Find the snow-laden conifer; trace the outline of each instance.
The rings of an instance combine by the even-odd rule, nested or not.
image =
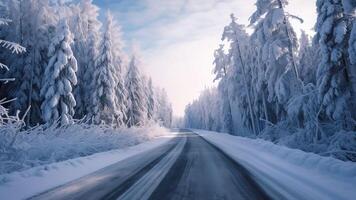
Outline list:
[[[284,7],[288,4],[288,0],[257,0],[256,5],[256,10],[250,18],[250,23],[255,25],[255,30],[252,36],[253,39],[258,41],[260,46],[262,47],[262,51],[260,54],[262,63],[258,70],[263,70],[257,74],[263,74],[264,78],[264,84],[267,89],[268,94],[267,99],[269,103],[273,105],[273,113],[269,113],[271,121],[275,121],[285,117],[285,107],[288,100],[292,97],[294,93],[298,93],[301,89],[298,72],[294,56],[297,45],[297,38],[289,21],[290,17],[300,20],[297,17],[290,15],[285,12]],[[283,81],[291,78],[294,80]],[[282,75],[286,78],[281,79]]]
[[[114,56],[113,35],[113,17],[109,11],[106,16],[106,22],[105,24],[103,38],[99,47],[99,53],[95,65],[93,79],[91,83],[92,89],[92,110],[90,114],[93,118],[94,123],[98,124],[103,123],[110,125],[112,125],[115,123],[116,113],[117,112],[115,91],[117,82],[117,78],[115,62]]]
[[[46,123],[51,124],[60,119],[60,125],[66,125],[71,123],[74,113],[74,107],[76,106],[76,102],[72,93],[72,89],[77,83],[76,70],[77,72],[77,62],[72,52],[71,45],[73,41],[72,36],[67,23],[65,20],[61,20],[57,28],[55,37],[53,38],[48,51],[48,55],[50,59],[44,73],[43,81],[43,85],[41,89],[41,94],[44,98],[44,101],[41,107],[43,119]]]
[[[146,104],[145,95],[143,89],[142,81],[141,76],[139,69],[139,59],[138,61],[136,55],[134,55],[131,59],[126,77],[125,86],[126,84],[127,93],[127,97],[128,103],[126,115],[127,116],[127,120],[126,124],[130,127],[135,126],[140,126],[144,124],[146,119],[146,115],[147,115],[145,111],[146,107],[145,102]]]
[[[347,38],[351,30],[348,28],[346,19],[344,15],[343,5],[341,0],[317,0],[317,9],[318,15],[317,22],[315,27],[317,32],[317,39],[320,45],[322,59],[317,71],[317,85],[319,92],[319,99],[324,108],[323,110],[327,117],[334,120],[344,120],[349,110],[348,107],[350,102],[351,92],[351,85],[349,82],[348,60],[347,48],[348,44]]]
[[[99,14],[99,7],[93,4],[92,0],[81,0],[80,4],[74,10],[74,22],[75,39],[76,41],[74,46],[75,50],[75,55],[80,57],[80,60],[78,57],[78,83],[74,91],[75,97],[77,102],[76,111],[76,117],[81,118],[86,115],[90,114],[90,109],[92,109],[92,98],[91,100],[92,92],[91,83],[93,79],[93,76],[95,68],[95,64],[96,58],[97,60],[100,38],[100,33],[101,23],[98,18]]]

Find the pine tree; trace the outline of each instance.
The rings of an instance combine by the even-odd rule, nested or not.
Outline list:
[[[60,124],[65,125],[70,124],[74,113],[74,109],[76,102],[72,93],[72,89],[77,83],[76,73],[77,69],[77,62],[72,52],[71,45],[73,41],[71,32],[66,21],[62,20],[57,28],[56,35],[52,40],[51,44],[48,51],[48,55],[50,58],[49,62],[45,70],[43,82],[43,86],[41,89],[41,94],[44,98],[44,101],[41,107],[43,119],[46,123],[52,124],[56,122],[56,120],[60,119]]]
[[[138,61],[135,55],[131,59],[128,70],[127,77],[125,83],[128,94],[127,95],[128,101],[127,114],[126,112],[127,117],[127,121],[126,123],[129,127],[136,126],[140,126],[144,124],[146,119],[145,106],[145,102],[146,102],[140,73],[138,67]]]
[[[116,106],[116,95],[115,91],[117,83],[117,69],[115,65],[114,51],[113,40],[113,20],[112,16],[110,12],[108,12],[106,18],[106,22],[104,30],[104,34],[103,39],[100,45],[100,51],[97,59],[95,65],[96,66],[94,71],[93,80],[91,84],[92,88],[92,92],[93,96],[92,109],[90,116],[93,116],[93,122],[97,124],[104,123],[110,125],[114,125],[116,122],[117,109]]]

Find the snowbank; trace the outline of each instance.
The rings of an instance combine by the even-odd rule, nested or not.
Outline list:
[[[311,153],[307,153],[300,150],[292,149],[274,144],[270,142],[258,139],[256,140],[220,133],[198,130],[193,130],[197,133],[216,146],[228,155],[246,167],[256,178],[268,192],[273,194],[276,199],[336,199],[354,199],[356,195],[356,163],[342,161],[329,157],[324,157]]]
[[[20,172],[15,172],[8,174],[0,175],[0,193],[0,197],[13,200],[21,199],[25,199],[37,194],[79,178],[129,157],[148,151],[163,144],[173,138],[166,135],[138,145],[126,148],[99,153],[90,156],[77,158],[64,161],[36,167]]]
[[[137,128],[131,128],[115,129],[107,127],[82,124],[76,124],[57,129],[55,128],[44,129],[40,127],[30,131],[19,132],[0,129],[0,175],[2,174],[25,170],[34,167],[75,158],[91,155],[95,153],[107,151],[115,149],[119,149],[139,144],[143,142],[148,141],[159,136],[166,135],[169,131],[156,125],[151,125],[147,127]],[[0,179],[0,184],[5,181]]]

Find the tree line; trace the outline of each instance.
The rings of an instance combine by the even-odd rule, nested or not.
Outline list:
[[[165,90],[153,86],[152,80],[141,72],[142,66],[140,57],[136,52],[130,57],[125,53],[120,28],[109,11],[105,16],[104,23],[99,20],[99,8],[89,0],[82,0],[78,3],[60,1],[40,0],[2,0],[0,4],[0,40],[8,43],[0,43],[4,48],[0,52],[0,63],[7,67],[0,71],[0,99],[13,99],[4,103],[12,115],[24,116],[28,126],[40,124],[52,124],[67,125],[73,123],[73,119],[85,119],[88,123],[110,125],[115,127],[128,126],[141,126],[150,121],[158,122],[166,126],[170,126],[172,119],[172,109]],[[23,47],[26,51],[15,52],[11,47]],[[19,46],[7,46],[10,43]]]
[[[214,73],[219,83],[217,88],[208,89],[202,93],[200,97],[186,107],[184,122],[186,127],[212,130],[252,137],[259,137],[305,150],[319,152],[326,151],[340,153],[350,152],[347,156],[355,158],[356,146],[349,141],[355,141],[356,97],[356,2],[351,0],[316,0],[317,20],[315,27],[316,34],[311,38],[304,31],[298,39],[290,21],[292,20],[303,21],[299,17],[284,11],[289,0],[256,0],[256,11],[250,16],[250,25],[253,29],[253,33],[249,35],[246,31],[246,27],[238,23],[236,18],[231,14],[231,23],[225,27],[222,36],[222,43],[214,53]]]

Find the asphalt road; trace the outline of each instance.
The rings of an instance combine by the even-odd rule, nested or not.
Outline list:
[[[234,200],[247,199],[251,200],[256,199],[260,200],[270,199],[266,193],[256,184],[253,177],[247,170],[224,154],[218,149],[199,136],[186,130],[182,130],[180,135],[164,145],[143,154],[132,157],[124,160],[67,184],[48,191],[31,198],[32,199],[71,200],[69,199],[102,200],[114,199],[125,200],[142,200],[146,199],[155,200],[181,200],[185,199],[204,200]]]

